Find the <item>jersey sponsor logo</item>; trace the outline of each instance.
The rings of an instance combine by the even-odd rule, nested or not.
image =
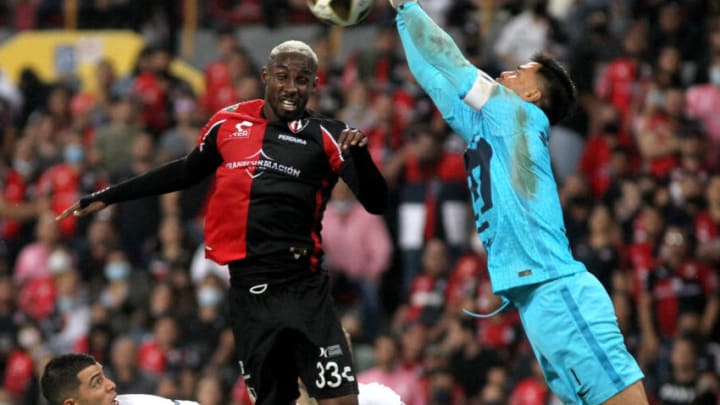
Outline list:
[[[323,358],[329,358],[341,356],[343,354],[342,349],[339,344],[335,344],[337,345],[333,345],[326,347],[320,347],[320,357]]]
[[[245,138],[249,137],[250,129],[253,125],[253,123],[249,121],[245,120],[235,125],[236,131],[230,134],[230,138]]]
[[[237,110],[239,106],[240,103],[236,103],[236,104],[229,106],[225,108],[224,107],[224,111],[228,112],[232,112]]]
[[[225,167],[231,170],[244,169],[247,175],[254,179],[259,177],[267,171],[271,171],[300,178],[301,170],[293,166],[287,165],[280,163],[271,157],[261,149],[259,151],[251,155],[240,161],[226,162]]]
[[[309,120],[304,120],[300,119],[302,120],[295,120],[288,123],[288,128],[294,133],[298,133],[305,129],[309,123]]]
[[[288,135],[284,134],[279,134],[277,139],[284,141],[293,143],[297,144],[306,145],[307,141],[303,139]]]

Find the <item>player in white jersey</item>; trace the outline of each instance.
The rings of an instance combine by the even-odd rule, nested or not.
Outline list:
[[[359,390],[358,405],[405,405],[400,396],[390,388],[382,384],[375,382],[368,384],[359,383],[358,386]],[[307,396],[307,392],[302,384],[299,387],[301,395],[298,401],[297,405],[317,405],[317,401]]]
[[[93,357],[86,354],[72,353],[62,355],[53,359],[46,365],[41,380],[41,389],[44,396],[48,401],[50,405],[200,405],[196,402],[188,401],[177,401],[151,395],[118,395],[116,391],[116,384],[104,375],[103,368]]]
[[[139,394],[129,394],[125,395],[118,395],[116,398],[118,405],[200,405],[196,402],[192,401],[171,400],[159,396]]]
[[[368,384],[359,384],[359,405],[404,405],[404,404],[399,395],[390,388],[377,382],[375,382]]]

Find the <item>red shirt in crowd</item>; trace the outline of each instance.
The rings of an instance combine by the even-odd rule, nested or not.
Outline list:
[[[58,215],[75,202],[80,196],[86,192],[92,192],[97,191],[105,187],[108,184],[104,178],[95,178],[92,176],[87,176],[72,165],[67,163],[61,163],[51,167],[44,172],[38,181],[38,187],[41,194],[50,196],[51,200],[51,208],[54,214]],[[65,239],[74,236],[77,225],[77,221],[75,217],[71,216],[59,223],[61,234]],[[95,184],[82,184],[83,181],[89,181]]]
[[[656,267],[648,276],[646,290],[651,295],[658,331],[661,336],[671,337],[676,335],[677,323],[680,313],[689,312],[703,314],[706,297],[716,296],[718,289],[718,279],[715,271],[697,260],[690,258],[675,268],[664,266]]]
[[[166,89],[158,79],[156,75],[151,72],[145,72],[138,75],[133,84],[133,93],[142,103],[141,119],[146,128],[158,133],[168,128],[169,124],[168,114],[168,104]]]
[[[5,373],[5,377],[3,383],[3,388],[8,392],[15,395],[20,396],[24,395],[30,384],[34,373],[34,367],[31,355],[25,351],[21,350],[15,350],[9,354],[6,364]]]
[[[11,204],[15,203],[19,203],[23,201],[25,196],[26,190],[25,180],[15,171],[11,169],[7,172],[5,177],[0,184],[2,187],[2,197],[6,202]],[[0,218],[2,237],[5,240],[11,240],[18,236],[21,228],[21,223],[15,220]]]
[[[623,123],[629,115],[637,85],[637,80],[640,68],[637,62],[628,58],[618,58],[611,62],[599,78],[596,89],[596,93],[599,98],[609,101],[618,111],[623,118]]]
[[[720,237],[720,225],[713,220],[708,211],[699,212],[694,219],[694,223],[695,237],[699,243],[705,243],[716,240]]]

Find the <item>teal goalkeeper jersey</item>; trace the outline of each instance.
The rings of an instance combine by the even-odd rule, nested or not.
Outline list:
[[[573,258],[565,231],[562,211],[552,170],[548,146],[549,124],[546,116],[538,107],[521,99],[513,92],[499,85],[479,112],[473,112],[471,121],[467,115],[449,116],[448,123],[469,143],[464,156],[478,233],[488,253],[488,265],[494,291],[499,292],[516,286],[534,283],[585,270],[585,266]]]
[[[566,235],[561,207],[552,170],[548,144],[549,138],[549,122],[544,112],[534,104],[527,102],[474,67],[465,59],[450,38],[436,26],[416,3],[408,3],[398,11],[397,25],[410,68],[419,83],[431,97],[447,122],[467,143],[465,162],[477,229],[488,255],[488,266],[494,293],[499,293],[515,287],[536,283],[586,270],[583,264],[573,258]]]

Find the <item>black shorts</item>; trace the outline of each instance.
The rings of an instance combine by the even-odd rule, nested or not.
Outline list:
[[[329,293],[329,281],[326,273],[318,273],[306,278],[285,284],[245,288],[237,286],[231,287],[229,292],[230,312],[239,364],[247,386],[257,405],[272,404],[291,404],[298,396],[298,376],[302,379],[310,396],[320,399],[337,397],[359,393],[351,354]]]

